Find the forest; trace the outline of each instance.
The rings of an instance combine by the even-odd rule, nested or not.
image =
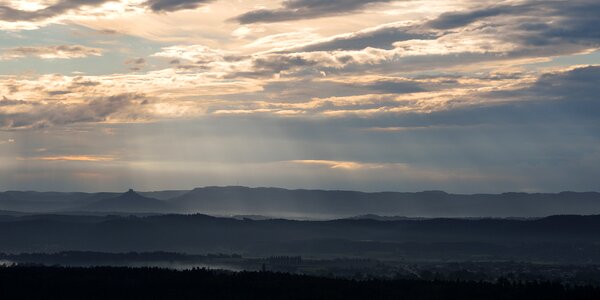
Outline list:
[[[328,299],[424,299],[428,300],[445,299],[492,299],[600,299],[600,288],[589,286],[568,286],[557,282],[539,281],[524,282],[501,279],[492,282],[478,281],[467,281],[391,279],[387,280],[378,279],[358,280],[319,277],[269,272],[233,272],[202,269],[193,269],[180,271],[157,268],[101,267],[84,268],[71,267],[16,266],[0,268],[0,298],[5,299]]]

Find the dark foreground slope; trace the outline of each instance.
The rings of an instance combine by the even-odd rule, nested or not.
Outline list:
[[[107,216],[103,217],[41,215],[35,216],[12,217],[0,222],[0,252],[16,253],[23,252],[51,252],[71,250],[114,252],[143,251],[169,251],[195,254],[208,253],[236,253],[261,256],[278,255],[347,256],[384,258],[486,260],[502,259],[554,261],[584,263],[600,263],[600,216],[555,216],[532,220],[488,219],[473,220],[467,219],[440,219],[381,221],[364,219],[358,220],[308,221],[278,220],[258,220],[219,218],[203,215],[169,215],[138,217]]]
[[[202,270],[177,271],[153,268],[117,268],[111,267],[89,268],[29,267],[9,267],[0,269],[0,298],[5,299],[329,299],[459,299],[463,300],[478,299],[600,299],[600,289],[590,287],[568,287],[555,283],[544,282],[512,283],[503,279],[493,283],[477,282],[406,280],[378,280],[358,281],[264,272],[246,272],[236,273]]]

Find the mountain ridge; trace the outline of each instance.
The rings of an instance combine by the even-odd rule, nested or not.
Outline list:
[[[443,217],[466,218],[496,217],[500,218],[513,217],[519,218],[540,217],[561,214],[600,214],[600,193],[596,192],[527,193],[517,192],[510,192],[499,194],[453,194],[442,191],[402,192],[368,192],[336,190],[302,189],[291,189],[264,187],[253,188],[240,186],[206,186],[187,191],[181,190],[143,192],[135,193],[145,199],[139,199],[137,208],[119,207],[119,201],[107,205],[113,212],[192,213],[204,213],[214,215],[254,215],[289,218],[328,219],[354,217],[364,215],[419,217]],[[108,192],[94,193],[26,192],[10,191],[12,192],[0,192],[0,210],[35,213],[56,213],[68,211],[93,211],[106,212],[110,209],[92,203],[123,196],[122,194]]]
[[[173,209],[169,204],[160,200],[148,197],[145,197],[137,193],[130,188],[128,191],[116,197],[106,198],[81,207],[81,210],[85,211],[100,212],[128,212],[141,213],[164,212],[172,211]]]
[[[183,195],[167,200],[183,211],[194,211],[215,214],[268,215],[294,216],[301,215],[307,216],[320,215],[332,217],[349,217],[368,214],[381,215],[399,215],[409,217],[540,217],[558,214],[581,214],[600,213],[600,192],[525,193],[479,194],[452,194],[441,191],[403,192],[364,192],[329,190],[315,190],[301,189],[291,190],[279,188],[252,188],[237,186],[224,187],[210,186],[194,189]]]

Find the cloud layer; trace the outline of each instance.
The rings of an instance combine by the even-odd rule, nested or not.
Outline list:
[[[599,122],[600,42],[600,3],[590,0],[562,1],[382,1],[269,0],[265,1],[154,0],[57,0],[53,1],[10,1],[0,6],[0,154],[3,170],[34,170],[20,173],[22,184],[44,181],[51,187],[53,178],[37,179],[34,174],[56,172],[73,179],[76,174],[97,174],[87,177],[112,187],[139,177],[160,185],[160,174],[170,174],[172,188],[201,177],[213,184],[230,184],[239,176],[249,185],[352,187],[371,189],[447,189],[464,192],[475,186],[483,191],[600,188],[590,179],[600,176]],[[111,172],[120,180],[111,181]]]
[[[102,50],[98,48],[94,48],[78,45],[60,45],[58,46],[49,46],[27,47],[16,47],[2,50],[0,54],[0,59],[6,60],[23,58],[24,57],[33,57],[45,59],[62,59],[81,58],[91,56],[98,56],[102,55]]]
[[[235,20],[242,24],[259,23],[265,23],[278,22],[327,16],[349,13],[364,8],[369,5],[378,3],[389,2],[391,0],[286,0],[282,2],[282,7],[275,9],[260,9],[247,12],[235,18]]]

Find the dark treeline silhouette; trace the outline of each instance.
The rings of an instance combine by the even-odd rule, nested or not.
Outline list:
[[[529,262],[494,261],[469,261],[455,262],[431,261],[409,262],[401,260],[382,260],[362,258],[342,258],[318,259],[293,256],[246,257],[236,254],[215,254],[193,255],[181,253],[161,252],[151,252],[105,253],[85,251],[67,251],[54,253],[40,253],[0,254],[0,265],[9,266],[60,266],[83,267],[110,266],[143,267],[158,267],[174,269],[207,268],[218,270],[243,271],[257,271],[261,270],[318,276],[332,278],[369,279],[375,278],[418,279],[468,280],[479,281],[494,281],[500,278],[506,278],[517,281],[558,281],[565,284],[576,285],[591,285],[600,287],[600,266],[591,264],[553,264]]]
[[[67,265],[80,263],[88,265],[103,264],[146,262],[166,262],[170,261],[185,262],[189,262],[202,261],[208,259],[216,259],[243,258],[238,254],[224,254],[220,253],[200,255],[194,255],[179,253],[159,251],[153,252],[138,252],[116,253],[110,253],[87,251],[65,251],[56,253],[26,253],[12,254],[0,253],[0,260],[17,263],[61,264]]]
[[[228,272],[199,269],[180,271],[155,268],[100,267],[92,268],[35,267],[0,267],[0,298],[5,299],[329,299],[409,299],[413,300],[456,299],[466,300],[473,299],[591,299],[600,299],[600,289],[589,286],[571,287],[552,282],[513,282],[503,279],[492,282],[426,280],[380,280],[374,279],[361,281],[266,272]]]

